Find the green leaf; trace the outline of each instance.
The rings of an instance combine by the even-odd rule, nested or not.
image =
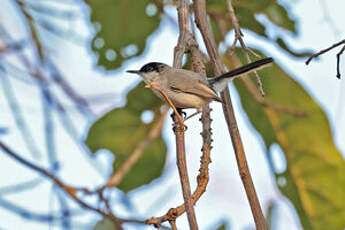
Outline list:
[[[281,5],[277,2],[275,1],[268,5],[268,6],[263,13],[266,15],[271,22],[280,27],[288,30],[296,34],[296,30],[295,21],[289,17],[287,10]]]
[[[234,9],[237,15],[237,17],[239,21],[240,27],[243,28],[253,31],[255,33],[264,37],[267,37],[267,35],[265,31],[266,29],[264,25],[256,19],[255,14],[247,8],[241,7],[235,7],[235,9]]]
[[[94,225],[93,230],[116,230],[115,226],[114,225],[109,219],[105,218],[97,222],[95,226]]]
[[[276,142],[283,150],[287,165],[285,172],[281,173],[274,172],[279,189],[293,204],[298,214],[302,225],[306,230],[311,229],[345,229],[345,164],[344,160],[334,144],[330,127],[326,116],[322,109],[302,87],[278,66],[274,64],[273,66],[261,70],[260,74],[266,95],[264,99],[276,104],[307,113],[306,117],[297,117],[283,112],[279,112],[269,107],[264,107],[256,102],[240,79],[233,80],[240,97],[241,103],[251,123],[262,137],[266,146],[267,155],[270,160],[269,147]],[[241,65],[234,56],[232,59],[223,59],[231,70],[233,64]],[[241,63],[245,62],[242,54]]]
[[[145,48],[147,38],[158,28],[160,21],[160,13],[156,6],[149,0],[115,0],[90,0],[86,3],[91,7],[91,20],[95,27],[96,33],[92,41],[92,48],[98,57],[98,65],[104,67],[108,70],[112,70],[120,67],[124,61],[136,56],[141,55]]]
[[[152,126],[160,116],[160,108],[163,102],[155,96],[150,89],[143,88],[145,84],[141,83],[127,94],[127,103],[124,107],[114,109],[107,113],[95,122],[91,127],[85,142],[93,153],[101,149],[109,149],[115,156],[115,161],[113,165],[113,170],[114,174],[121,167],[141,141],[145,139]],[[165,143],[160,135],[145,149],[141,157],[117,187],[126,192],[148,183],[161,175],[165,163],[167,148]],[[154,118],[152,122],[148,124],[142,123],[141,116],[144,111],[150,111],[154,113]]]

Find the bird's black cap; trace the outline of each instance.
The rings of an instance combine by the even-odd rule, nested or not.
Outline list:
[[[166,64],[157,62],[151,62],[147,64],[146,64],[139,70],[129,70],[125,72],[127,72],[137,74],[143,73],[156,72],[160,72],[165,68],[163,67],[167,66]]]
[[[161,72],[166,65],[167,64],[156,62],[151,62],[149,63],[144,65],[139,71],[142,72],[153,72],[153,71],[157,72]]]

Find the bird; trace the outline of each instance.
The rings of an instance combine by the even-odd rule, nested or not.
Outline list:
[[[222,100],[217,93],[223,91],[229,82],[234,79],[265,67],[274,62],[273,58],[269,57],[248,64],[216,77],[208,78],[205,75],[188,70],[175,68],[160,62],[150,62],[141,67],[140,70],[127,70],[128,73],[136,74],[140,76],[147,85],[153,84],[166,94],[166,95],[177,109],[195,108],[197,111],[183,120],[187,120],[201,112],[204,106],[212,101],[222,102]],[[165,99],[162,94],[156,89],[152,89],[157,96],[164,101]]]

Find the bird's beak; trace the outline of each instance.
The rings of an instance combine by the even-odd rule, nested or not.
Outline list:
[[[126,72],[134,74],[138,74],[141,72],[137,70],[127,70]]]

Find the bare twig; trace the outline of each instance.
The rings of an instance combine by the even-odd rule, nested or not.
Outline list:
[[[240,29],[239,23],[234,10],[231,1],[233,0],[226,0],[228,9],[232,23],[234,27],[235,33],[235,38],[232,47],[233,50],[236,44],[238,40],[239,41],[246,58],[247,63],[250,63],[251,61],[248,54],[250,53],[251,54],[257,57],[261,57],[245,45],[243,38],[243,35]],[[256,70],[254,73],[261,95],[263,96],[265,95],[262,84],[261,80]]]
[[[160,133],[163,126],[166,115],[169,110],[169,107],[167,106],[162,113],[157,121],[152,127],[149,132],[147,136],[144,140],[140,142],[136,148],[131,154],[131,155],[122,166],[114,175],[110,177],[105,186],[106,187],[112,187],[116,186],[121,182],[123,178],[129,171],[138,160],[141,156],[144,151],[151,142],[157,138]]]
[[[178,121],[183,124],[183,119],[172,102],[163,90],[157,86],[155,82],[153,82],[149,85],[144,86],[147,88],[149,88],[159,91],[162,96],[163,96],[166,101],[171,107],[173,110],[175,114],[178,118]]]
[[[340,69],[340,57],[344,51],[345,49],[345,44],[343,47],[336,56],[337,56],[337,73],[336,77],[339,79],[341,78]]]
[[[223,109],[225,117],[231,137],[233,146],[235,152],[240,175],[249,201],[257,229],[260,230],[265,230],[267,229],[265,221],[260,205],[255,189],[249,170],[246,159],[243,146],[235,117],[229,92],[228,87],[221,93],[223,103]],[[207,22],[206,5],[205,0],[194,0],[194,5],[196,20],[196,22],[201,33],[205,44],[213,65],[215,73],[218,76],[225,73],[224,67],[218,54],[214,40],[210,32],[209,27]]]
[[[307,66],[312,60],[312,59],[317,57],[343,44],[345,44],[345,39],[336,43],[331,46],[316,53],[310,56],[305,63]],[[341,50],[337,53],[336,58],[337,56],[337,72],[336,76],[339,80],[341,76],[340,71],[340,56],[341,56],[345,49],[345,45],[344,45]]]
[[[325,49],[322,50],[310,56],[305,63],[307,66],[312,60],[312,59],[317,57],[333,49],[334,48],[335,48],[343,44],[345,44],[345,39],[343,40],[342,40]]]

